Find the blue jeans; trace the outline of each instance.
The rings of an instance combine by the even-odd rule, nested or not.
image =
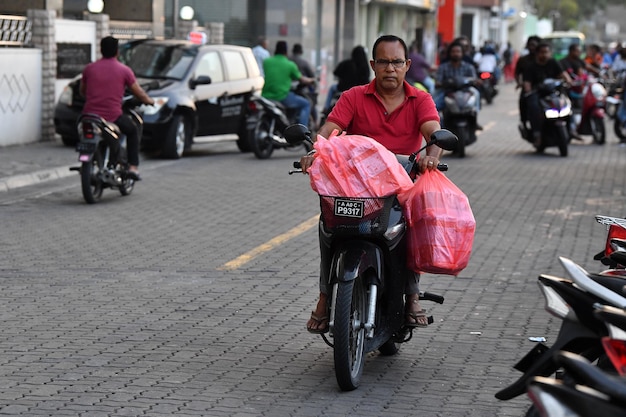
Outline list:
[[[281,102],[285,107],[299,110],[298,123],[299,123],[305,126],[309,126],[310,105],[311,107],[309,100],[306,98],[296,94],[294,92],[290,91],[285,99],[284,98]]]

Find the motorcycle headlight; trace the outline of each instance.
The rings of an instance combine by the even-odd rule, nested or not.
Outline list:
[[[562,109],[561,109],[559,113],[559,117],[566,117],[570,115],[571,113],[571,106],[570,104],[566,104],[566,106]]]
[[[560,113],[559,114],[559,110],[555,109],[546,109],[545,112],[545,116],[547,119],[551,119],[558,118]]]
[[[168,102],[168,97],[152,97],[155,102],[154,105],[150,105],[142,104],[138,109],[142,114],[147,115],[152,115],[158,113],[163,106]]]

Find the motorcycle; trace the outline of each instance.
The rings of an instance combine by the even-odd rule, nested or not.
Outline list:
[[[626,381],[623,377],[626,373],[626,313],[622,309],[601,305],[596,305],[594,315],[603,321],[609,329],[609,336],[603,338],[602,342],[604,349],[614,368],[620,376],[616,376],[613,372],[604,371],[580,355],[565,351],[558,352],[555,357],[555,361],[564,370],[564,377],[559,380],[542,377],[535,377],[529,382],[528,394],[535,406],[536,413],[530,414],[545,417],[558,416],[585,417],[603,416],[604,417],[623,416],[626,408]]]
[[[595,306],[599,303],[626,309],[626,295],[623,291],[626,277],[600,274],[590,274],[571,260],[561,257],[560,260],[570,279],[541,274],[538,279],[538,283],[546,302],[546,311],[563,320],[555,343],[550,347],[542,342],[535,345],[513,368],[524,373],[518,380],[496,393],[495,397],[501,400],[509,400],[526,392],[530,381],[537,376],[545,377],[555,374],[558,380],[563,376],[557,373],[559,365],[555,360],[555,355],[562,350],[578,354],[591,361],[598,360],[598,366],[608,369],[612,368],[603,350],[602,338],[608,336],[609,330],[603,322],[593,314]],[[536,415],[536,407],[532,405],[526,416]]]
[[[304,140],[298,143],[290,143],[284,138],[283,133],[286,128],[298,121],[298,110],[291,108],[287,108],[280,102],[268,99],[259,95],[254,95],[249,102],[249,116],[247,122],[247,128],[250,133],[249,136],[252,150],[258,159],[268,159],[272,154],[275,149],[300,149],[303,145],[307,152],[311,150],[312,146]],[[308,128],[315,131],[316,123],[314,117],[314,113],[310,113]],[[310,100],[306,95],[299,94]],[[296,90],[297,93],[303,91],[301,90]]]
[[[340,388],[345,391],[355,390],[359,385],[364,368],[366,354],[377,350],[383,355],[395,355],[398,351],[398,344],[411,341],[413,328],[405,325],[404,284],[407,274],[413,273],[406,268],[406,226],[402,209],[395,195],[381,198],[351,198],[320,195],[321,213],[319,227],[321,243],[330,249],[331,256],[329,279],[332,291],[329,301],[329,336],[332,342],[322,333],[323,340],[333,348],[336,379]],[[397,157],[413,179],[417,171],[416,155],[427,147],[434,144],[446,150],[453,150],[457,139],[451,132],[442,130],[433,134],[428,145],[408,157]],[[309,139],[310,131],[303,125],[294,125],[285,130],[285,138],[294,144]],[[442,296],[420,291],[419,299],[441,303],[445,302]],[[447,166],[440,164],[440,169],[445,170]],[[293,167],[300,168],[299,161]],[[301,172],[301,168],[289,173]]]
[[[459,157],[465,157],[465,147],[475,143],[477,139],[476,131],[477,129],[477,113],[476,106],[477,102],[480,98],[479,94],[475,88],[470,88],[474,86],[474,79],[466,77],[456,77],[456,78],[445,81],[442,86],[445,96],[445,105],[442,115],[442,126],[454,133],[458,138],[458,142],[456,147],[452,152]]]
[[[572,103],[578,104],[573,106],[572,127],[577,134],[584,135],[591,135],[595,144],[604,144],[606,140],[606,132],[604,123],[607,95],[607,90],[596,78],[585,76],[582,78],[575,80],[570,91],[570,97],[572,97]]]
[[[536,147],[537,152],[541,153],[548,147],[557,146],[559,149],[560,156],[565,157],[568,155],[568,146],[571,139],[568,129],[570,119],[572,115],[572,107],[571,102],[568,96],[564,91],[565,87],[561,81],[554,79],[546,79],[539,86],[536,91],[531,94],[539,94],[539,103],[543,119],[540,143],[535,143],[535,139],[531,128],[528,122],[519,126],[521,136]]]
[[[479,75],[481,82],[479,90],[480,92],[481,98],[484,98],[487,104],[492,104],[494,98],[499,92],[496,87],[496,83],[495,74],[490,72],[481,72]]]
[[[130,195],[134,188],[135,181],[129,173],[129,165],[127,159],[126,136],[121,131],[118,126],[94,114],[82,114],[77,122],[79,140],[76,145],[76,150],[79,155],[78,160],[82,164],[77,167],[70,167],[70,171],[78,171],[81,177],[81,185],[83,197],[88,204],[95,204],[101,197],[105,188],[117,189],[124,196]],[[130,116],[138,127],[140,138],[142,133],[143,120],[135,108],[141,104],[134,96],[124,97],[123,106],[123,111]]]

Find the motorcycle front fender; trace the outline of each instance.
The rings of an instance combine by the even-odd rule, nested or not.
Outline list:
[[[375,273],[368,275],[375,277],[380,285],[381,284],[383,265],[383,254],[381,248],[371,242],[363,241],[351,241],[344,242],[337,248],[333,259],[331,280],[336,280],[336,282],[346,282],[354,280],[360,276],[364,276],[366,271],[371,270]]]
[[[604,119],[605,115],[605,109],[602,107],[594,107],[591,111],[591,117],[599,119]]]

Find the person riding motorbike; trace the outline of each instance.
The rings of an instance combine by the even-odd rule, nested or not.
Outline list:
[[[526,67],[523,76],[523,89],[525,96],[525,104],[533,135],[535,146],[539,147],[542,142],[541,133],[544,119],[541,106],[539,102],[540,97],[536,89],[546,78],[562,78],[566,83],[571,83],[571,78],[567,73],[552,56],[552,52],[551,45],[546,42],[542,42],[537,46],[535,60]]]
[[[127,88],[144,104],[153,105],[154,101],[143,89],[138,83],[133,72],[130,68],[118,61],[117,57],[119,53],[118,47],[119,41],[110,35],[101,39],[101,50],[102,58],[97,61],[86,66],[83,71],[80,86],[80,93],[85,99],[85,104],[83,108],[83,114],[95,114],[110,122],[115,123],[126,136],[129,167],[129,177],[137,181],[141,179],[138,172],[139,158],[139,132],[138,128],[129,115],[123,113],[122,106],[122,100]],[[110,165],[115,166],[117,159],[117,154],[110,156]]]
[[[354,87],[344,92],[318,133],[323,137],[328,137],[334,130],[371,137],[383,145],[393,153],[407,155],[419,150],[423,137],[427,142],[434,132],[441,129],[438,113],[431,96],[427,93],[409,85],[405,80],[405,75],[410,65],[406,43],[401,38],[391,35],[383,35],[376,40],[373,47],[373,58],[369,63],[375,74],[375,79],[366,85]],[[321,256],[320,294],[318,303],[307,324],[307,331],[314,333],[323,333],[328,331],[329,318],[327,312],[329,253],[320,244]],[[405,290],[407,309],[405,319],[408,327],[424,327],[428,325],[427,317],[419,302],[419,273],[407,278]],[[443,150],[434,144],[428,148],[426,156],[418,160],[420,172],[436,169]],[[313,151],[300,159],[303,172],[306,173],[316,155]]]
[[[325,103],[324,111],[327,115],[331,109],[331,105],[333,98],[337,92],[342,92],[358,85],[363,85],[370,82],[370,70],[366,52],[363,46],[357,45],[352,49],[350,58],[340,62],[334,70],[333,75],[337,78],[338,82],[330,86]]]
[[[518,103],[520,118],[520,123],[525,127],[528,120],[528,115],[526,114],[525,97],[523,86],[523,74],[527,66],[531,64],[534,60],[537,46],[541,41],[540,37],[533,35],[528,38],[526,45],[527,54],[519,58],[515,67],[514,74],[516,85],[515,90],[520,89],[520,93]]]
[[[573,80],[579,79],[581,82],[587,75],[585,71],[586,63],[581,58],[581,53],[580,44],[574,43],[569,46],[567,55],[559,61],[561,68],[568,73]],[[573,107],[579,111],[582,109],[582,105],[583,99],[582,95],[583,85],[578,85],[571,89],[569,94]],[[570,128],[570,134],[573,138],[581,140],[581,138],[576,131],[576,127],[573,119]]]
[[[313,84],[316,79],[303,76],[295,62],[291,61],[287,56],[288,49],[286,41],[278,41],[275,50],[275,56],[263,60],[263,66],[265,77],[265,81],[261,95],[268,99],[280,102],[287,108],[293,108],[299,110],[299,123],[308,126],[311,104],[309,100],[291,91],[292,81],[299,81],[304,84]]]
[[[445,105],[445,83],[449,80],[459,77],[464,77],[471,78],[478,82],[476,70],[474,66],[463,60],[463,44],[454,42],[449,45],[447,54],[448,60],[439,66],[436,75],[436,85],[437,89],[434,96],[434,101],[439,112],[443,112]],[[479,99],[476,102],[476,110],[478,115],[480,108],[480,92],[474,87],[470,87]],[[482,127],[477,123],[476,128],[482,131]]]

